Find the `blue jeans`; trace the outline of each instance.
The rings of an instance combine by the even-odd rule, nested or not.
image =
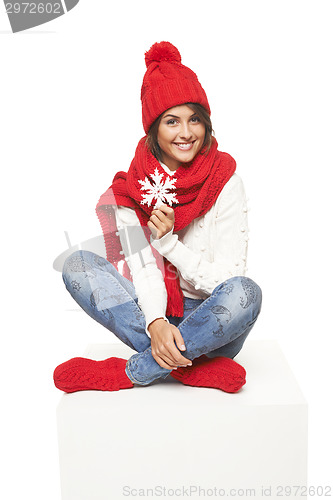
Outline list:
[[[138,304],[138,300],[133,283],[121,275],[110,262],[92,252],[80,250],[74,253],[66,259],[63,270],[63,279],[67,289],[74,299],[87,314],[111,331],[123,342],[137,352],[128,359],[125,372],[134,384],[146,385],[159,378],[165,378],[173,371],[161,367],[152,356],[150,339],[145,332],[146,324],[144,315]],[[169,321],[179,329],[185,342],[186,350],[180,352],[187,358],[192,360],[204,354],[209,357],[222,356],[234,358],[241,349],[260,312],[262,295],[259,286],[247,277],[240,276],[231,278],[217,286],[207,299],[193,299],[184,297],[184,314],[182,318],[167,316]]]

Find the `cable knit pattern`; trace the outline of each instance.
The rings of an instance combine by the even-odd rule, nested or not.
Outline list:
[[[142,110],[142,117],[144,129],[146,133],[156,118],[166,110],[174,106],[186,103],[199,103],[210,113],[210,109],[206,94],[200,83],[196,74],[189,68],[183,65],[181,61],[181,56],[177,48],[167,41],[164,41],[159,43],[155,43],[145,55],[145,59],[147,70],[144,76],[141,90]]]
[[[193,365],[185,368],[178,368],[177,370],[173,370],[170,375],[184,384],[192,386],[217,388],[229,393],[236,393],[246,382],[246,372],[244,368],[233,360],[229,358],[223,357],[209,358],[203,355],[193,361]]]
[[[133,384],[126,374],[125,371],[127,360],[119,358],[112,357],[102,361],[97,361],[85,358],[77,357],[64,362],[55,369],[53,378],[56,387],[61,390],[68,393],[85,390],[117,391],[121,389],[129,388],[133,387]]]

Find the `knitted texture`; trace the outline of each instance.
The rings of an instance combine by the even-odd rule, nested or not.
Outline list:
[[[146,180],[145,185],[154,187],[157,176],[167,183],[168,175],[146,145],[144,136],[139,142],[134,158],[127,173],[122,171],[118,172],[114,177],[112,185],[101,197],[96,207],[96,211],[103,231],[107,254],[107,258],[118,270],[118,263],[124,259],[117,229],[114,210],[116,205],[126,206],[134,208],[147,240],[147,245],[150,244],[150,230],[147,224],[153,209],[153,203],[144,203],[142,182]],[[189,164],[179,166],[172,178],[174,184],[172,188],[177,201],[172,203],[175,216],[174,231],[179,231],[191,223],[193,219],[204,215],[214,204],[221,191],[236,169],[236,161],[228,154],[217,150],[218,146],[217,141],[213,137],[211,147],[207,154],[203,152],[197,154],[193,161]],[[163,260],[156,258],[157,264],[160,268],[165,282],[168,298],[166,315],[183,317],[183,295],[180,287],[177,269],[164,257]],[[132,280],[128,266],[125,260],[122,273],[125,277]],[[151,246],[152,253],[157,257],[159,253]]]
[[[147,134],[151,125],[165,110],[175,106],[187,103],[199,103],[210,113],[210,109],[206,94],[198,80],[197,76],[192,70],[181,63],[181,57],[177,48],[170,43],[165,41],[154,44],[145,55],[145,59],[147,70],[144,76],[141,92],[143,128]]]
[[[172,371],[170,375],[184,384],[192,386],[203,387],[217,388],[229,393],[236,393],[246,382],[246,372],[244,368],[233,360],[229,358],[223,357],[208,358],[207,356],[203,355],[198,358],[194,359],[192,366],[177,369]]]
[[[85,390],[116,391],[127,388],[133,387],[133,384],[127,376],[125,372],[125,367],[128,360],[112,357],[102,361],[97,361],[85,358],[78,357],[69,360],[63,363],[56,368],[53,375],[55,386],[62,391],[69,393]]]

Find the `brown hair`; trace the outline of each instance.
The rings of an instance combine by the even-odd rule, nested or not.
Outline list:
[[[201,151],[207,154],[211,146],[213,129],[209,113],[202,105],[195,103],[184,103],[192,109],[197,115],[205,127],[205,136],[202,149]],[[164,112],[153,122],[147,134],[146,143],[149,148],[158,161],[162,161],[162,157],[161,150],[157,138],[159,125]]]

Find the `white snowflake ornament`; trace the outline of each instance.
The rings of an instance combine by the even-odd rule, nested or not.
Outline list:
[[[155,184],[151,184],[148,178],[146,176],[144,181],[138,180],[142,187],[140,188],[142,191],[146,191],[146,193],[142,193],[142,199],[141,204],[150,206],[155,198],[156,200],[154,208],[155,210],[160,204],[165,202],[171,206],[172,206],[172,203],[179,203],[174,193],[169,191],[175,189],[175,183],[177,179],[171,178],[165,174],[166,178],[163,183],[163,173],[159,173],[156,167],[154,172],[151,176]]]

